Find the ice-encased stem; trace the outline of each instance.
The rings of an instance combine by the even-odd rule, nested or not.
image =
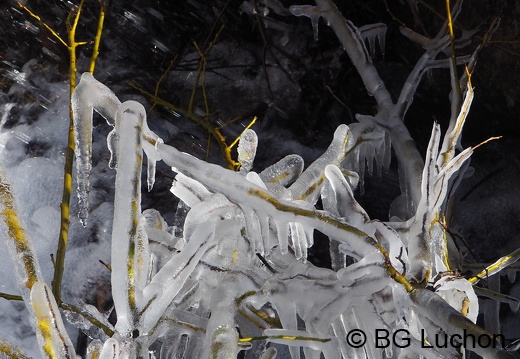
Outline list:
[[[193,233],[190,239],[184,247],[181,252],[173,256],[152,279],[148,287],[156,287],[160,288],[158,296],[143,313],[141,321],[141,328],[144,334],[149,333],[157,324],[172,301],[182,288],[188,278],[201,258],[212,244],[212,240],[215,234],[214,224],[208,221],[199,224]]]
[[[0,215],[7,228],[6,244],[8,252],[14,265],[18,283],[27,308],[36,321],[36,332],[40,346],[41,355],[50,358],[75,358],[75,352],[67,333],[64,328],[60,313],[53,294],[44,283],[37,258],[30,239],[25,231],[23,222],[18,216],[10,186],[7,182],[2,168],[0,168]]]
[[[33,248],[32,243],[25,230],[25,226],[22,220],[18,215],[14,198],[10,185],[7,181],[3,168],[0,165],[0,216],[5,225],[8,235],[5,237],[7,250],[13,263],[19,287],[27,307],[29,302],[30,291],[33,285],[38,281],[42,280],[40,268]]]
[[[239,336],[236,327],[235,317],[237,314],[237,307],[235,299],[237,297],[241,287],[238,276],[233,274],[228,274],[211,295],[211,316],[206,329],[206,337],[203,357],[210,357],[216,359],[227,359],[236,358],[238,353],[238,340]]]
[[[36,320],[36,331],[41,352],[44,357],[52,359],[76,359],[74,347],[66,331],[56,302],[52,293],[43,281],[37,281],[32,287],[30,295],[31,306]]]
[[[452,307],[438,295],[427,289],[416,289],[410,293],[411,300],[414,305],[414,310],[427,318],[444,330],[450,336],[456,335],[463,339],[467,335],[473,335],[476,339],[485,337],[486,343],[490,344],[486,346],[478,346],[478,340],[475,340],[476,344],[473,348],[468,346],[465,348],[485,358],[494,359],[513,359],[516,357],[503,349],[500,343],[495,340],[495,336],[489,333],[475,324]],[[467,342],[472,343],[469,339]]]
[[[27,359],[31,359],[30,357],[25,354],[22,350],[8,341],[0,338],[0,356],[5,356],[8,358]]]
[[[240,164],[240,173],[245,175],[251,170],[253,166],[253,162],[255,157],[258,144],[258,138],[254,130],[248,129],[241,134],[240,139],[237,150],[238,154],[238,161]]]
[[[292,199],[305,200],[313,204],[315,204],[319,197],[321,185],[322,185],[325,179],[324,172],[327,165],[332,164],[339,165],[344,158],[346,154],[350,131],[347,125],[339,125],[334,134],[334,137],[326,151],[307,168],[289,188],[292,194]]]
[[[138,283],[142,281],[142,276],[148,272],[147,238],[140,223],[141,209],[141,196],[142,144],[141,131],[145,115],[145,111],[142,105],[134,101],[127,101],[120,106],[116,115],[116,134],[125,140],[119,142],[118,154],[122,154],[118,159],[114,207],[114,218],[112,234],[112,274],[111,278],[113,299],[118,319],[116,326],[117,331],[124,335],[129,333],[134,329],[137,313],[136,291],[140,289]]]

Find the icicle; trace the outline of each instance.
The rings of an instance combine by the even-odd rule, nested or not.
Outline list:
[[[74,347],[66,332],[57,303],[52,293],[44,282],[38,281],[32,287],[30,297],[31,304],[36,320],[36,330],[41,353],[42,357],[57,358],[65,358],[76,359]]]
[[[304,5],[293,5],[288,8],[292,15],[299,17],[304,16],[308,17],[311,21],[313,30],[314,38],[315,41],[318,41],[319,19],[322,15],[322,12],[320,11],[318,6]]]
[[[507,295],[481,287],[474,287],[475,291],[478,296],[491,299],[491,301],[484,301],[484,307],[488,306],[499,312],[499,307],[498,303],[504,303],[508,304],[510,308],[513,312],[517,312],[520,308],[520,299]],[[494,314],[490,315],[489,314],[490,311],[489,308],[484,312],[488,312],[488,322],[491,316],[491,319],[496,319]]]
[[[244,215],[246,226],[246,233],[251,245],[251,253],[258,253],[264,256],[265,252],[264,244],[262,238],[262,234],[260,226],[260,222],[257,216],[253,210],[247,206],[243,205],[244,206],[240,206]]]
[[[86,359],[99,359],[103,348],[103,343],[100,339],[96,339],[91,341],[87,348]]]
[[[376,40],[378,41],[381,54],[384,59],[385,51],[385,39],[387,27],[384,23],[377,23],[375,24],[364,25],[358,29],[364,39],[364,40],[368,42],[369,46],[369,50],[372,58],[375,58],[376,50]]]
[[[295,254],[295,258],[298,260],[303,258],[303,261],[306,262],[307,256],[307,240],[305,232],[302,225],[296,222],[289,222],[290,235],[293,247]]]
[[[240,139],[237,150],[238,154],[238,161],[241,165],[240,169],[240,173],[244,175],[248,173],[252,169],[254,160],[256,153],[258,142],[258,138],[254,130],[248,129],[241,134]]]
[[[277,354],[277,351],[275,347],[268,347],[263,353],[261,359],[275,359]]]
[[[508,279],[510,283],[515,283],[517,273],[518,269],[514,268],[512,269],[507,269],[506,272]]]
[[[88,215],[90,183],[90,173],[92,165],[92,141],[93,111],[94,109],[104,117],[110,125],[114,126],[114,120],[117,109],[121,103],[110,89],[99,82],[89,73],[84,73],[71,98],[71,104],[73,113],[75,140],[76,145],[75,150],[77,169],[77,175],[79,206],[79,216],[81,223],[85,226]]]
[[[278,239],[278,243],[280,252],[284,255],[288,253],[288,245],[289,227],[288,223],[280,222],[281,221],[277,221],[275,222],[276,226]]]

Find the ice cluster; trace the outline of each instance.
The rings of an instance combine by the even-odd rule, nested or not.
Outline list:
[[[423,173],[421,197],[416,216],[405,222],[383,222],[371,220],[352,195],[359,178],[348,165],[353,162],[375,161],[377,167],[387,165],[389,147],[383,131],[376,124],[339,125],[326,152],[305,169],[301,156],[290,155],[259,173],[252,170],[257,140],[253,130],[246,130],[239,140],[239,160],[243,167],[237,172],[207,163],[166,144],[147,127],[145,109],[135,101],[120,102],[109,89],[85,72],[72,98],[76,133],[76,155],[79,175],[78,192],[82,222],[88,221],[88,200],[93,110],[99,112],[114,129],[108,137],[112,166],[117,169],[112,238],[111,270],[112,294],[117,320],[113,326],[93,306],[83,308],[106,326],[112,335],[99,331],[89,345],[87,358],[183,357],[235,358],[242,350],[247,358],[273,358],[281,344],[288,346],[291,358],[299,358],[302,350],[305,358],[359,358],[423,356],[433,358],[458,357],[457,349],[424,346],[424,332],[430,339],[441,333],[455,336],[465,332],[493,337],[474,324],[478,311],[478,303],[471,284],[465,279],[448,271],[445,244],[430,226],[446,198],[449,180],[465,163],[473,150],[469,149],[441,162],[439,126],[434,126]],[[171,191],[188,210],[178,212],[177,223],[182,223],[182,231],[169,227],[158,211],[151,209],[141,212],[140,195],[143,152],[147,155],[149,186],[153,186],[154,166],[157,160],[163,160],[176,174]],[[40,327],[51,328],[39,334],[43,354],[56,353],[55,357],[75,358],[74,349],[67,338],[53,295],[37,277],[30,291],[32,309]],[[316,267],[306,260],[316,229],[330,238],[333,270]],[[378,329],[393,333],[404,330],[411,334],[410,345],[378,346]],[[498,345],[492,347],[476,346],[467,348],[486,357],[506,358],[510,355]],[[367,336],[366,346],[356,348],[349,340],[353,330],[362,330]],[[414,252],[410,242],[429,237],[428,246]],[[71,319],[72,323],[84,328],[84,322]],[[432,282],[422,284],[421,275]]]
[[[68,322],[89,335],[87,358],[236,358],[242,350],[245,358],[303,357],[308,358],[463,358],[465,349],[458,345],[444,346],[435,341],[438,336],[460,337],[469,334],[487,341],[466,343],[466,348],[486,358],[512,358],[499,341],[475,324],[480,309],[472,283],[454,270],[460,264],[441,218],[450,195],[463,176],[474,148],[458,151],[461,131],[474,94],[468,80],[464,97],[441,144],[441,129],[434,124],[424,162],[418,153],[402,121],[424,70],[435,62],[436,55],[446,47],[446,37],[435,38],[405,84],[398,100],[394,103],[372,64],[377,42],[382,53],[386,28],[380,24],[358,28],[343,18],[329,0],[317,0],[317,6],[292,6],[289,11],[296,16],[310,16],[316,37],[320,16],[334,29],[378,106],[377,115],[357,115],[358,123],[338,126],[327,150],[306,168],[300,155],[289,155],[261,171],[253,171],[258,142],[256,133],[249,128],[241,135],[238,147],[239,171],[233,171],[198,159],[167,144],[148,128],[145,108],[136,101],[121,102],[110,89],[85,72],[72,97],[76,147],[78,213],[83,226],[89,221],[92,159],[93,110],[99,113],[113,129],[106,137],[111,156],[108,166],[116,170],[110,262],[111,292],[114,305],[108,313],[101,313],[91,305],[80,305],[79,314],[62,305]],[[34,320],[42,357],[77,358],[54,296],[45,283],[30,238],[18,216],[9,182],[0,173],[2,229],[10,235],[6,240],[24,302]],[[402,196],[393,201],[391,221],[372,220],[354,197],[354,188],[362,188],[365,168],[371,174],[389,168],[392,148],[399,162]],[[164,161],[176,175],[170,191],[179,201],[175,226],[169,226],[157,209],[141,210],[141,176],[144,161],[147,165],[147,190],[153,190],[157,161]],[[328,237],[332,269],[316,267],[306,259],[317,230]],[[398,341],[379,342],[378,335],[383,330],[392,338],[398,333],[409,333],[407,346]],[[351,333],[362,333],[366,341],[359,346]],[[266,3],[266,7],[282,5],[275,1]],[[497,271],[507,265],[502,262],[494,267]],[[116,321],[107,320],[111,312]]]

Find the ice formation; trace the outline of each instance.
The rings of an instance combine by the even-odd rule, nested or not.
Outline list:
[[[380,110],[373,116],[359,115],[357,124],[339,126],[326,152],[305,169],[301,156],[290,155],[258,173],[252,170],[258,142],[254,130],[243,131],[238,147],[239,172],[206,163],[165,143],[147,127],[145,107],[134,101],[120,102],[114,93],[88,73],[84,74],[72,97],[75,129],[79,218],[85,224],[88,217],[92,150],[93,110],[101,114],[114,129],[106,136],[111,155],[109,166],[116,169],[113,226],[111,237],[111,282],[116,322],[114,326],[92,306],[81,306],[82,320],[67,310],[67,319],[90,335],[87,358],[208,358],[234,358],[243,350],[246,358],[274,358],[280,344],[289,346],[290,358],[330,358],[461,357],[457,349],[423,345],[439,334],[458,336],[467,333],[492,341],[494,336],[475,325],[479,305],[471,282],[450,269],[449,239],[440,221],[450,193],[459,182],[474,148],[455,153],[473,94],[470,82],[467,87],[464,102],[441,146],[441,128],[435,123],[424,163],[402,122],[420,78],[442,47],[442,37],[433,40],[405,85],[398,101],[394,104],[372,64],[376,40],[383,51],[385,29],[381,26],[358,28],[343,18],[330,0],[317,0],[317,6],[291,6],[291,14],[311,17],[316,37],[319,16],[334,28]],[[31,245],[18,218],[7,181],[0,177],[1,215],[10,236],[7,245],[18,275],[18,283],[36,323],[41,355],[53,358],[75,358],[74,349],[62,323],[56,301],[42,279]],[[352,193],[358,183],[362,188],[365,168],[370,172],[389,168],[391,148],[395,150],[401,170],[402,197],[393,206],[402,219],[389,222],[371,220]],[[147,159],[147,188],[153,190],[156,162],[162,160],[176,173],[170,192],[180,200],[176,223],[183,228],[170,228],[157,210],[141,211],[140,187],[144,153]],[[316,229],[330,239],[332,269],[319,268],[307,261],[308,250],[313,244]],[[376,330],[410,333],[410,345],[377,345]],[[498,342],[494,346],[470,345],[466,348],[488,358],[513,358]],[[357,329],[368,335],[364,347],[353,346],[348,336]],[[86,320],[102,329],[94,334]],[[495,266],[504,269],[506,260]]]
[[[404,329],[416,334],[425,329],[431,336],[440,329],[452,335],[464,331],[492,337],[474,325],[479,305],[471,285],[465,278],[441,276],[430,289],[411,284],[419,278],[441,275],[448,270],[445,245],[431,240],[430,224],[446,199],[449,180],[471,155],[471,148],[437,165],[440,157],[447,158],[446,152],[439,153],[440,133],[438,125],[434,126],[423,173],[421,196],[416,216],[401,225],[371,220],[354,198],[352,185],[357,182],[349,164],[358,162],[357,170],[375,161],[378,168],[388,166],[388,138],[372,120],[366,120],[354,126],[339,125],[328,149],[304,171],[302,159],[296,155],[288,156],[260,173],[252,171],[257,140],[253,130],[247,130],[241,137],[237,152],[243,169],[236,172],[200,160],[166,144],[147,128],[145,108],[132,100],[120,104],[113,93],[88,74],[84,74],[75,96],[74,111],[78,128],[76,156],[89,156],[92,111],[105,111],[107,102],[116,105],[103,115],[115,128],[109,137],[112,161],[117,170],[112,247],[112,293],[117,319],[116,325],[105,324],[115,333],[103,342],[93,339],[88,351],[109,358],[145,357],[153,345],[159,345],[155,357],[236,357],[239,351],[246,350],[248,356],[272,357],[274,352],[268,343],[289,345],[292,358],[299,358],[301,347],[306,357],[346,358],[365,357],[365,353],[348,345],[345,334],[357,328],[370,333],[382,328],[392,331]],[[140,184],[143,150],[151,163],[161,159],[177,173],[171,192],[189,209],[182,213],[182,237],[176,237],[156,210],[140,210]],[[318,268],[306,261],[308,248],[313,245],[313,230],[318,230],[339,244],[332,263],[335,270]],[[414,337],[416,342],[405,350],[394,345],[383,350],[375,345],[377,339],[371,333],[366,349],[370,357],[410,353],[436,357],[442,354],[420,347],[420,336]],[[507,358],[507,353],[498,347],[493,350],[470,348],[478,353]],[[178,248],[169,254],[150,245],[150,240]],[[87,159],[82,158],[77,170],[84,178],[90,177]],[[88,182],[79,182],[79,191],[89,192]],[[451,313],[447,322],[439,313]],[[320,198],[324,209],[314,207]],[[253,344],[244,344],[255,338],[263,338]],[[457,131],[450,143],[456,143]]]

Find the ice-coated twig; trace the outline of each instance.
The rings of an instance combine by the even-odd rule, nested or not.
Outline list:
[[[117,314],[116,333],[102,348],[101,358],[123,358],[147,355],[148,346],[157,340],[172,346],[163,355],[206,356],[233,358],[250,338],[240,338],[236,326],[249,330],[238,321],[248,320],[257,333],[264,329],[263,340],[296,345],[289,353],[296,359],[302,347],[306,357],[361,358],[383,355],[394,357],[406,355],[406,351],[394,346],[383,351],[371,344],[365,349],[350,348],[344,339],[350,330],[357,329],[373,332],[378,328],[402,328],[412,330],[414,347],[409,352],[442,359],[442,351],[419,349],[417,328],[425,328],[429,336],[444,331],[452,335],[464,330],[489,336],[464,316],[474,320],[478,310],[476,297],[469,282],[458,277],[443,276],[445,248],[438,216],[452,186],[456,186],[474,147],[455,155],[454,149],[465,115],[461,115],[460,125],[448,134],[447,159],[438,166],[445,153],[439,153],[440,127],[434,126],[424,166],[401,120],[404,114],[398,112],[371,63],[359,29],[341,17],[330,0],[317,0],[319,7],[297,11],[316,11],[347,37],[345,46],[378,105],[377,116],[359,116],[360,122],[351,130],[345,125],[339,126],[327,151],[304,172],[301,156],[288,156],[259,174],[251,170],[257,140],[253,131],[245,131],[239,148],[240,173],[207,163],[163,143],[146,125],[144,107],[132,101],[117,105],[112,116],[115,130],[110,136],[111,163],[117,170],[112,249],[112,292]],[[378,169],[389,166],[390,136],[400,160],[405,159],[402,184],[407,185],[402,193],[411,193],[412,220],[397,226],[371,220],[353,196],[352,185],[345,177],[351,169],[345,157],[364,166],[367,160],[370,173],[375,159]],[[149,158],[148,188],[152,186],[155,161],[161,159],[177,173],[171,192],[182,200],[183,238],[171,236],[165,222],[157,211],[140,213],[140,181],[143,150]],[[316,267],[305,261],[308,249],[312,244],[315,229],[341,244],[333,248],[344,257],[334,261],[335,271]],[[478,353],[501,358],[509,357],[500,349],[492,350],[472,348]],[[428,290],[416,288],[426,285],[431,273],[439,275],[432,287],[447,300]],[[154,252],[147,236],[169,248],[164,255]],[[87,76],[85,88],[106,88],[87,82],[96,80]],[[417,74],[408,85],[411,94],[418,78]],[[316,209],[315,204],[321,194],[323,210]],[[346,266],[345,253],[357,261]],[[262,357],[274,356],[274,350],[267,349]],[[82,116],[92,116],[92,105]],[[440,40],[427,45],[443,47]],[[432,66],[431,57],[421,67]],[[412,278],[418,279],[416,286],[409,283]],[[408,308],[411,301],[415,305],[412,313]],[[79,91],[78,96],[89,96]]]
[[[324,212],[306,209],[296,203],[276,199],[270,193],[248,181],[237,173],[224,169],[219,166],[206,163],[183,153],[172,147],[164,144],[158,144],[158,151],[164,162],[180,171],[184,171],[211,190],[225,195],[231,202],[242,205],[246,204],[251,207],[257,212],[262,213],[262,217],[272,218],[280,223],[286,223],[298,221],[306,226],[310,226],[319,230],[328,235],[349,243],[360,256],[377,249],[373,246],[374,240],[358,229],[350,225],[337,220]]]
[[[99,359],[119,359],[120,357],[119,353],[120,353],[119,343],[116,339],[112,338],[109,338],[104,344],[102,350],[100,354]]]
[[[13,263],[18,285],[27,307],[30,311],[29,301],[30,291],[34,283],[43,280],[32,242],[25,230],[25,226],[22,220],[18,215],[15,200],[10,185],[7,180],[2,166],[0,164],[0,217],[2,221],[2,230],[6,231],[9,236],[5,236],[7,250]]]
[[[114,205],[114,223],[112,233],[112,293],[118,317],[116,328],[120,333],[130,333],[136,325],[138,306],[136,298],[137,291],[142,290],[148,270],[148,243],[146,235],[140,221],[141,211],[140,207],[141,199],[141,193],[142,143],[141,130],[146,110],[138,103],[131,100],[122,104],[118,109],[116,115],[116,133],[125,141],[118,141],[118,154],[126,154],[118,158],[117,164],[116,187]]]
[[[480,272],[469,279],[472,284],[478,283],[482,278],[486,278],[494,275],[498,273],[509,266],[517,262],[520,258],[520,247],[514,251],[503,257],[502,257],[490,265]]]
[[[251,129],[247,129],[241,134],[240,139],[237,150],[238,154],[238,161],[240,164],[240,173],[245,175],[250,171],[253,166],[253,162],[255,157],[258,144],[258,138],[255,132]]]
[[[36,330],[41,356],[52,358],[75,358],[75,352],[71,341],[66,331],[54,296],[43,281],[38,261],[32,243],[25,230],[23,222],[18,216],[12,192],[2,168],[0,166],[0,216],[4,223],[7,236],[5,236],[7,249],[13,263],[19,287],[27,309],[36,320]]]
[[[448,304],[437,294],[427,289],[416,289],[409,295],[414,306],[414,310],[428,318],[434,323],[443,329],[449,336],[456,335],[462,339],[469,335],[473,335],[476,339],[473,343],[470,339],[465,342],[469,345],[465,348],[485,358],[502,359],[514,359],[514,356],[503,349],[501,344],[494,336],[478,326]],[[478,344],[477,338],[485,338],[486,342],[491,344],[485,346]]]
[[[207,334],[203,357],[220,358],[236,358],[238,353],[238,341],[239,335],[236,326],[235,318],[237,314],[237,307],[235,299],[238,295],[239,288],[244,286],[238,282],[242,279],[233,274],[229,274],[223,280],[212,294],[211,299],[212,314],[206,329]]]
[[[347,125],[340,125],[335,131],[333,140],[323,155],[322,155],[311,164],[298,178],[289,188],[292,194],[292,199],[305,200],[312,204],[315,204],[319,197],[321,186],[324,180],[324,171],[326,166],[330,164],[339,165],[344,158],[349,144],[349,135],[350,131]],[[350,144],[354,143],[351,139]]]
[[[36,319],[37,335],[41,353],[46,357],[52,359],[59,359],[64,358],[76,359],[76,355],[73,344],[67,334],[56,302],[52,293],[44,282],[38,281],[32,286],[30,297],[31,305]]]
[[[451,123],[445,135],[441,149],[441,156],[438,157],[437,165],[441,168],[445,167],[450,160],[454,157],[455,150],[460,148],[461,135],[464,124],[469,112],[474,96],[474,92],[471,84],[468,80],[466,96],[458,115],[453,123]]]
[[[29,359],[31,358],[25,354],[23,350],[12,344],[6,340],[0,338],[0,356],[4,355],[8,358]]]
[[[193,233],[190,239],[181,252],[173,256],[161,269],[153,278],[148,288],[157,292],[157,297],[144,312],[141,319],[143,334],[150,332],[157,324],[167,308],[183,286],[200,259],[205,253],[211,245],[215,233],[214,224],[206,222],[199,225]]]

